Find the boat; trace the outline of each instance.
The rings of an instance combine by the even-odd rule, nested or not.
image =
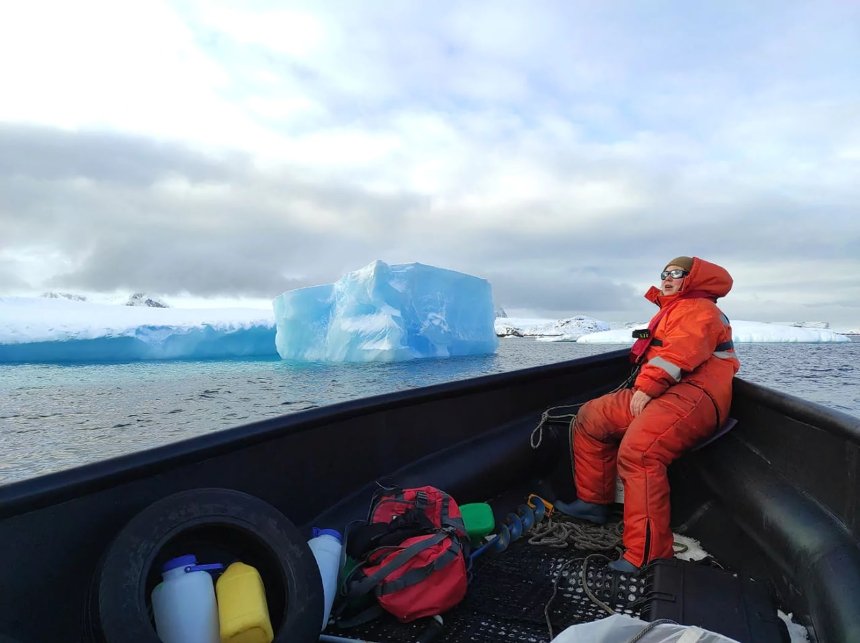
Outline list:
[[[554,421],[547,409],[580,403],[617,387],[631,372],[626,349],[575,360],[382,395],[286,415],[0,487],[0,641],[23,643],[61,641],[157,641],[148,601],[165,558],[194,550],[211,559],[227,553],[254,560],[263,577],[276,641],[317,640],[322,613],[321,581],[306,543],[312,526],[338,529],[364,515],[380,479],[404,487],[431,485],[446,491],[460,503],[490,502],[498,519],[534,492],[549,501],[572,493],[567,421]],[[834,643],[860,640],[860,419],[736,378],[731,416],[738,422],[730,432],[670,466],[673,530],[697,540],[720,566],[768,588],[777,606],[807,628],[811,642]],[[446,616],[440,641],[520,639],[516,632],[532,627],[532,640],[547,640],[543,598],[533,587],[517,598],[501,585],[520,560],[537,561],[523,539],[474,569],[467,600]],[[470,595],[496,591],[500,609],[493,615],[469,613]],[[538,569],[516,577],[547,590],[553,578],[538,578]],[[416,640],[399,635],[361,631],[363,640]],[[489,633],[484,639],[462,633],[474,625]],[[515,618],[529,610],[540,617],[531,625]],[[541,442],[533,449],[535,428],[540,425]],[[405,624],[382,624],[393,632]]]

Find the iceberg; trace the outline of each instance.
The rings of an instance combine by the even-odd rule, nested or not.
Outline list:
[[[35,363],[92,362],[117,362],[143,360],[184,359],[226,359],[240,357],[277,356],[274,345],[275,329],[271,311],[255,309],[187,309],[99,304],[65,298],[0,297],[0,363],[26,362]]]
[[[381,261],[375,261],[363,268],[346,274],[335,283],[287,291],[273,300],[276,329],[275,344],[280,357],[290,360],[340,362],[399,361],[420,358],[490,354],[496,351],[499,342],[494,331],[494,311],[491,286],[486,280],[459,272],[418,263],[389,265]]]

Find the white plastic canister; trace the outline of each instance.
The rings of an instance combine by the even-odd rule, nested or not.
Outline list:
[[[314,528],[312,537],[308,543],[319,567],[324,593],[324,612],[321,630],[324,630],[328,623],[334,599],[336,595],[342,548],[342,536],[337,530],[329,529],[320,529]]]
[[[163,643],[219,643],[220,639],[218,613],[215,593],[212,578],[207,569],[224,569],[221,564],[198,565],[195,555],[185,555],[167,561],[162,567],[163,581],[154,588],[151,598],[157,633]]]

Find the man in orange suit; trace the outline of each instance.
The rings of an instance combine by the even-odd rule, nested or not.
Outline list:
[[[573,503],[556,502],[556,508],[564,513],[600,524],[607,521],[609,506],[614,501],[616,470],[624,485],[624,555],[609,565],[613,570],[632,574],[653,559],[673,557],[673,549],[667,468],[670,463],[715,432],[729,416],[733,377],[740,365],[734,351],[729,321],[714,303],[730,291],[733,281],[726,269],[696,257],[681,256],[670,261],[661,273],[661,288],[651,288],[644,296],[660,308],[646,331],[635,331],[631,359],[640,366],[633,386],[589,401],[582,407],[571,425],[577,499]]]

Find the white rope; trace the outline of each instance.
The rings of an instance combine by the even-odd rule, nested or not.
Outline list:
[[[538,424],[533,430],[530,435],[530,445],[532,449],[536,449],[541,445],[543,434],[543,427],[546,422],[552,420],[568,420],[572,421],[576,418],[576,413],[569,413],[558,415],[552,415],[551,412],[559,409],[578,408],[582,406],[584,402],[572,405],[564,405],[552,407],[544,411]],[[537,439],[534,438],[537,434]]]
[[[587,582],[587,566],[590,559],[596,557],[607,558],[601,554],[591,554],[585,558],[582,565],[580,577],[581,586],[591,601],[602,609],[607,613],[611,615],[616,613],[612,607],[599,599],[597,597],[592,591]]]
[[[573,559],[564,564],[558,571],[553,582],[553,590],[549,599],[545,605],[544,612],[546,622],[549,634],[549,639],[553,640],[554,634],[549,612],[552,603],[557,593],[559,580],[575,563],[582,561],[582,566],[580,576],[580,583],[585,593],[592,602],[603,610],[613,615],[615,612],[611,607],[596,597],[589,586],[587,580],[587,566],[590,559],[596,557],[607,558],[605,555],[595,553],[582,558]]]
[[[542,429],[549,416],[549,410],[543,412],[540,420],[537,426],[533,430],[530,435],[530,445],[532,449],[536,449],[541,445],[543,434]],[[537,440],[535,443],[535,436],[537,432]]]

